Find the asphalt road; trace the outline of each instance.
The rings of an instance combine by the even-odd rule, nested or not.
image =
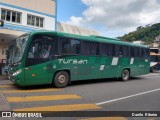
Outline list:
[[[121,81],[116,79],[110,79],[96,80],[82,81],[74,82],[66,88],[60,89],[56,89],[49,85],[41,86],[35,86],[31,87],[23,88],[16,86],[11,82],[7,80],[0,80],[0,93],[3,94],[11,110],[16,111],[52,111],[92,111],[86,118],[84,112],[77,113],[77,117],[71,117],[73,118],[65,117],[62,118],[58,117],[53,119],[70,119],[68,120],[77,119],[81,119],[85,120],[91,118],[88,120],[102,120],[107,118],[103,117],[97,116],[97,118],[93,117],[93,113],[96,117],[96,112],[103,111],[119,111],[131,111],[131,113],[134,111],[148,111],[152,112],[153,111],[160,111],[160,74],[158,71],[157,73],[153,73],[146,75],[133,78],[126,82]],[[155,118],[153,116],[145,118],[139,118],[142,119],[160,119],[157,117]],[[127,117],[122,117],[120,113],[118,119],[128,119]],[[138,117],[134,117],[129,119],[139,119]],[[114,119],[111,116],[110,119]],[[48,117],[44,119],[49,119]]]

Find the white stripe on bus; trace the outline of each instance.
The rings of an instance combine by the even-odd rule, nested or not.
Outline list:
[[[130,64],[132,65],[134,62],[134,58],[131,58]]]
[[[114,57],[112,60],[112,65],[114,65],[114,66],[118,64],[119,57],[118,59],[118,57]]]

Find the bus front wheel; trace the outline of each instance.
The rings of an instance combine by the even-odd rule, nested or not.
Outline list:
[[[61,71],[57,73],[56,74],[54,78],[53,85],[58,88],[63,88],[67,86],[69,82],[69,77],[68,73],[64,71]]]
[[[122,81],[126,81],[129,80],[130,74],[129,70],[128,69],[124,69],[122,72],[122,73],[121,77]]]

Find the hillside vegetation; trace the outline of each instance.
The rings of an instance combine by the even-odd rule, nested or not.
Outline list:
[[[152,43],[155,39],[156,36],[160,35],[160,23],[158,23],[151,25],[147,25],[144,27],[141,26],[137,27],[137,30],[133,32],[128,33],[130,34],[125,34],[125,35],[121,37],[117,37],[121,40],[130,42],[135,41],[136,41],[140,40],[145,42],[146,43]]]

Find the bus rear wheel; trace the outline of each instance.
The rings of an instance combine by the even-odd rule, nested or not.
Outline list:
[[[53,85],[58,88],[63,88],[67,86],[69,82],[69,77],[68,73],[64,71],[61,71],[57,73],[56,74],[54,78]]]
[[[121,79],[122,81],[126,81],[129,80],[130,74],[129,70],[128,69],[124,69],[122,72]]]

